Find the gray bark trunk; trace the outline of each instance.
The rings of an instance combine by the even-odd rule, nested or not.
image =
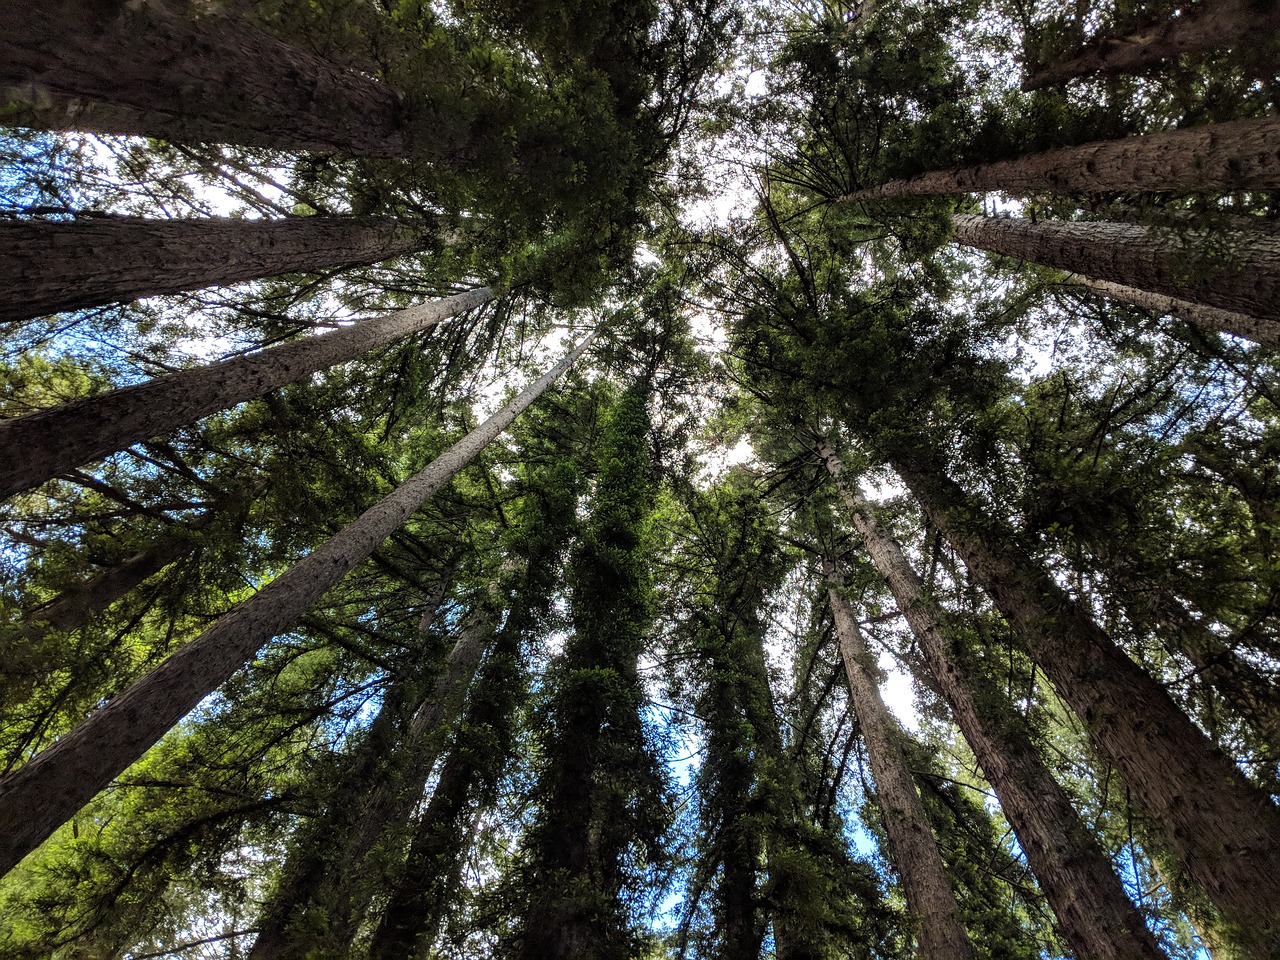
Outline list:
[[[1032,221],[1013,218],[961,214],[953,217],[957,243],[1197,303],[1273,321],[1280,320],[1280,238],[1268,234],[1231,231],[1181,233],[1113,222]]]
[[[1019,714],[964,651],[954,650],[944,631],[942,614],[892,536],[877,520],[871,506],[861,492],[843,478],[841,460],[826,443],[819,450],[873,562],[890,587],[915,636],[931,674],[997,796],[1058,923],[1060,931],[1079,960],[1165,960],[1166,956],[1125,891],[1108,856],[1080,819],[1069,798],[1044,763]]]
[[[308,556],[216,622],[197,639],[182,648],[29,763],[0,781],[0,875],[8,871],[111,781],[137,760],[185,715],[243,665],[261,646],[285,629],[369,554],[507,427],[586,350],[596,335],[592,333],[554,366],[464,438]]]
[[[1068,80],[1098,73],[1109,75],[1138,73],[1174,56],[1234,47],[1252,36],[1259,37],[1280,30],[1280,6],[1273,0],[1202,0],[1182,7],[1182,15],[1141,31],[1126,35],[1105,35],[1091,39],[1074,54],[1034,70],[1022,83],[1022,90],[1029,91],[1062,84]]]
[[[72,105],[81,100],[106,104],[110,110],[65,111],[58,128],[143,135],[182,142],[217,142],[293,150],[306,149],[370,157],[405,157],[412,151],[399,94],[383,83],[272,37],[244,20],[179,0],[43,0],[39,3],[0,0],[0,87],[6,88],[11,100]],[[36,109],[35,123],[51,119],[51,111]]]
[[[944,471],[935,452],[922,450],[911,455],[897,454],[890,461],[934,524],[964,560],[970,572],[1014,628],[1062,698],[1081,719],[1096,748],[1114,764],[1140,805],[1162,831],[1166,847],[1229,921],[1259,945],[1273,940],[1280,896],[1280,812],[1268,795],[1248,782],[1238,768],[1180,710],[1165,690],[1114,643],[1079,603],[1070,598],[1018,543],[1012,530],[982,512]]]
[[[495,296],[487,287],[277,346],[108,393],[0,423],[0,448],[6,456],[0,468],[0,500],[36,485],[62,472],[232,406],[416,332],[428,329],[447,318],[479,306]]]
[[[1010,194],[1133,191],[1186,193],[1280,188],[1280,119],[1267,117],[1218,124],[1052,150],[1006,161],[928,172],[907,180],[895,180],[838,198],[843,201],[870,201],[902,197],[996,191]]]
[[[849,603],[834,587],[827,590],[851,698],[866,745],[880,809],[889,838],[893,861],[901,880],[909,912],[919,919],[918,954],[931,960],[972,960],[976,954],[961,923],[953,889],[922,803],[898,740],[903,734],[882,701],[873,672],[873,660]],[[828,579],[834,579],[835,565],[829,558],[826,563]]]
[[[1280,323],[1263,320],[1245,314],[1203,305],[1104,280],[1096,280],[1077,275],[1067,277],[1067,283],[1087,289],[1110,299],[1128,303],[1160,314],[1173,316],[1206,330],[1230,334],[1280,350]]]
[[[72,221],[0,220],[0,322],[15,320],[295,272],[369,264],[414,251],[418,238],[394,221],[365,218],[300,217],[271,220],[225,219],[152,220],[139,218],[85,217]]]

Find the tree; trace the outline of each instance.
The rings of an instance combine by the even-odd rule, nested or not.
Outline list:
[[[595,336],[590,334],[562,359],[475,430],[413,476],[322,547],[314,551],[105,706],[52,747],[0,781],[0,823],[6,824],[1,870],[7,872],[112,779],[143,755],[176,721],[222,683],[263,644],[294,621],[329,588],[363,559],[502,431],[589,347]],[[35,797],[40,797],[40,817],[30,817]]]
[[[416,251],[422,243],[413,230],[391,220],[316,217],[263,220],[234,219],[150,220],[140,218],[82,217],[72,221],[0,220],[0,277],[4,277],[2,322],[295,272],[365,265]]]
[[[1012,194],[1142,191],[1158,193],[1185,193],[1276,189],[1280,182],[1272,157],[1280,148],[1280,122],[1268,117],[1156,133],[1120,140],[1104,141],[1032,154],[1015,159],[924,173],[906,180],[894,180],[838,197],[841,202],[864,202],[916,196],[997,191]]]
[[[413,333],[432,328],[443,320],[482,305],[494,297],[494,290],[484,287],[451,297],[358,323],[324,335],[310,337],[130,387],[124,387],[70,404],[0,423],[0,445],[18,452],[1,473],[0,499],[29,488],[63,471],[239,403]]]

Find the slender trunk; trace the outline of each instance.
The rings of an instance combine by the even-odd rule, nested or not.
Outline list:
[[[1261,320],[1246,314],[1203,305],[1117,283],[1071,274],[1067,279],[1070,284],[1092,291],[1110,299],[1128,303],[1160,314],[1173,316],[1206,330],[1225,333],[1274,348],[1280,348],[1280,325],[1273,321]]]
[[[1133,191],[1186,193],[1280,188],[1280,119],[1267,117],[1204,126],[1046,151],[1011,160],[929,172],[906,180],[896,180],[840,197],[840,201],[869,201],[914,196],[996,191],[1010,194]]]
[[[334,64],[273,37],[240,18],[218,12],[210,5],[167,0],[44,0],[38,3],[0,0],[0,84],[37,105],[51,101],[68,106],[80,100],[105,104],[110,109],[85,111],[91,132],[137,134],[182,142],[218,142],[292,150],[306,149],[370,157],[405,157],[412,149],[400,95],[386,85],[355,70]],[[75,128],[79,114],[73,110],[64,114],[65,123]],[[35,110],[33,116],[50,119],[50,111]]]
[[[944,634],[942,613],[888,531],[880,524],[864,495],[842,477],[842,463],[829,444],[819,450],[873,562],[891,589],[918,642],[922,654],[961,731],[995,791],[1032,870],[1058,920],[1059,929],[1079,960],[1164,960],[1165,955],[1127,894],[1104,850],[1081,821],[1067,794],[1053,777],[1027,731],[1024,720],[965,651],[955,649]]]
[[[464,438],[323,545],[223,617],[197,639],[182,648],[21,769],[0,780],[0,876],[7,871],[159,740],[171,727],[245,663],[264,644],[286,628],[371,552],[505,429],[583,354],[596,335],[591,334],[554,366]]]
[[[1139,73],[1179,54],[1203,52],[1234,47],[1251,37],[1260,39],[1280,29],[1280,5],[1273,0],[1201,0],[1193,4],[1182,6],[1180,16],[1128,35],[1105,35],[1093,38],[1072,54],[1052,64],[1042,66],[1030,73],[1022,83],[1022,90],[1029,91],[1059,85],[1069,80],[1097,73],[1108,75]]]
[[[0,450],[5,451],[5,462],[0,467],[0,500],[43,482],[61,472],[230,407],[414,333],[430,328],[447,318],[482,305],[495,295],[488,287],[358,323],[324,334],[306,337],[247,355],[211,364],[0,423]]]
[[[370,870],[366,858],[393,825],[407,821],[422,794],[422,788],[439,757],[448,730],[461,713],[465,695],[494,628],[491,615],[477,611],[464,626],[429,694],[421,701],[402,740],[391,736],[372,736],[326,810],[283,868],[283,881],[261,916],[258,935],[249,954],[251,960],[298,956],[319,948],[341,953],[348,949],[371,892],[365,889]]]
[[[1272,321],[1280,320],[1280,239],[1267,233],[1174,231],[1112,222],[1033,221],[1014,218],[961,214],[953,217],[957,243],[1088,276]]]
[[[976,955],[960,920],[958,905],[922,803],[899,742],[902,732],[883,703],[873,671],[873,661],[849,602],[833,587],[827,589],[852,702],[864,737],[880,809],[909,910],[919,921],[918,948],[919,956],[937,960],[956,958],[970,960]],[[825,563],[828,580],[834,580],[836,566],[830,557]]]
[[[988,593],[1070,708],[1079,716],[1096,748],[1115,765],[1136,799],[1161,829],[1167,848],[1243,936],[1260,944],[1274,935],[1275,904],[1280,903],[1280,812],[1267,794],[1249,783],[1238,768],[1179,709],[1162,686],[1130,659],[1097,624],[1016,541],[1014,532],[986,514],[947,476],[936,450],[896,451],[889,460],[932,521],[963,558],[973,577]]]
[[[420,245],[413,232],[388,219],[317,217],[258,220],[217,218],[170,220],[86,216],[70,222],[27,220],[0,221],[0,322],[302,271],[365,265],[411,252]]]

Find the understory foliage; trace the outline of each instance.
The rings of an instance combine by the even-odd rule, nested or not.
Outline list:
[[[1118,750],[1107,722],[1127,706],[1067,687],[1053,641],[1082,619],[1140,674],[1218,767],[1166,771],[1177,787],[1211,783],[1255,805],[1260,835],[1280,821],[1280,369],[1267,342],[1097,293],[1069,271],[955,244],[956,215],[994,212],[1031,223],[1130,224],[1184,244],[1168,272],[1191,285],[1232,266],[1236,242],[1276,258],[1277,170],[1231,191],[1175,189],[1153,173],[1149,189],[1080,194],[1063,188],[850,201],[848,194],[923,173],[1210,124],[1275,118],[1275,36],[1022,93],[1022,74],[1065,58],[1095,35],[1132,33],[1174,17],[1173,2],[970,0],[758,4],[732,1],[233,0],[236,21],[393,91],[411,149],[403,158],[126,134],[147,112],[107,98],[89,108],[44,77],[11,89],[0,119],[0,240],[23,224],[207,218],[386,217],[417,237],[416,251],[371,264],[278,275],[0,323],[0,423],[486,286],[496,295],[482,307],[95,460],[0,502],[0,791],[121,694],[461,441],[591,330],[590,350],[390,535],[139,757],[122,755],[112,781],[0,880],[0,960],[150,958],[741,960],[910,960],[931,914],[909,899],[848,680],[829,587],[851,602],[903,754],[973,956],[986,960],[1090,959],[1018,836],[829,468],[831,450],[918,577],[952,659],[1061,786],[1154,947],[1113,956],[1262,960],[1278,956],[1280,888],[1218,879],[1134,772],[1149,729]],[[1280,877],[1280,836],[1238,840],[1250,826],[1207,809],[1194,832]],[[993,569],[1018,571],[1039,586],[1043,608],[1018,611]],[[99,247],[81,272],[115,269]],[[43,281],[15,267],[6,289]]]

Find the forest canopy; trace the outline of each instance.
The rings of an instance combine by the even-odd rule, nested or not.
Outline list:
[[[797,0],[436,0],[0,0],[0,959],[615,960],[1274,960],[1280,956],[1280,7],[1276,0]]]

